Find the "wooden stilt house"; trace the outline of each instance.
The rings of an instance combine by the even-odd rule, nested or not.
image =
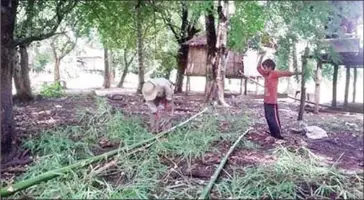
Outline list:
[[[198,76],[205,77],[207,69],[206,61],[207,57],[207,43],[206,34],[201,34],[184,43],[183,45],[187,45],[189,46],[187,66],[185,73],[185,76],[187,77],[186,90],[187,94],[190,89],[190,76]],[[239,74],[239,70],[244,73],[243,54],[229,50],[228,55],[228,59],[226,69],[226,74],[225,78],[230,79],[241,79],[240,90],[240,94],[242,91],[242,78]]]

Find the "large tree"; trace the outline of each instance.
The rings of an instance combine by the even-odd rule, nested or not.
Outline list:
[[[145,69],[144,64],[143,44],[142,29],[142,8],[144,5],[144,3],[140,0],[138,0],[137,3],[136,7],[135,5],[136,13],[136,24],[137,40],[137,44],[138,64],[138,70],[139,80],[137,89],[137,93],[141,93],[142,91],[142,86],[144,82]]]
[[[215,18],[213,12],[214,7],[211,3],[211,9],[208,10],[206,18],[206,23],[207,43],[208,47],[207,60],[207,84],[207,88],[205,96],[205,101],[208,102],[210,98],[218,100],[219,103],[224,106],[228,106],[224,99],[224,87],[225,69],[227,61],[228,52],[226,47],[227,43],[227,36],[228,6],[228,1],[219,1],[217,8],[218,15],[218,19],[217,34],[215,28]]]
[[[59,0],[55,1],[43,1],[26,0],[24,1],[19,1],[17,8],[17,17],[15,29],[15,40],[14,45],[19,47],[20,62],[18,62],[19,66],[15,66],[14,75],[14,80],[16,88],[16,98],[22,101],[32,100],[33,98],[31,87],[31,83],[29,75],[28,56],[28,48],[33,41],[38,41],[46,39],[56,34],[56,32],[61,23],[67,18],[76,5],[77,1],[73,0],[68,2]]]
[[[54,69],[54,80],[55,82],[59,82],[61,80],[60,69],[61,62],[63,58],[67,55],[76,47],[77,41],[77,37],[71,38],[71,36],[69,36],[69,33],[61,33],[63,34],[58,34],[52,37],[50,41],[50,44],[55,64]]]
[[[177,64],[177,75],[175,85],[175,92],[182,92],[183,83],[184,75],[187,65],[188,53],[188,46],[182,44],[191,39],[200,31],[198,21],[204,8],[204,3],[202,2],[184,1],[162,2],[157,1],[153,3],[154,9],[158,14],[158,17],[163,21],[165,26],[173,33],[175,40],[179,46],[176,56]]]
[[[60,0],[54,1],[35,1],[2,0],[1,3],[1,60],[1,111],[2,109],[1,118],[1,149],[2,153],[7,154],[12,150],[13,139],[15,135],[14,128],[13,113],[12,90],[12,75],[14,67],[16,46],[28,45],[34,41],[39,41],[50,37],[55,34],[59,24],[64,18],[76,6],[77,0],[67,1]],[[20,18],[18,15],[25,12],[20,12],[21,6],[22,4],[32,2],[40,8],[32,14],[38,17],[30,27],[39,27],[38,31],[30,32],[27,24],[27,28],[21,29],[16,28],[17,24],[17,17]],[[43,10],[49,15],[41,20],[38,19],[44,16]],[[29,8],[30,4],[26,4],[25,9]],[[23,30],[19,34],[17,30]]]
[[[227,105],[224,99],[224,86],[225,70],[228,60],[228,49],[230,49],[243,53],[249,48],[253,48],[252,42],[251,42],[256,34],[263,30],[264,26],[265,18],[263,7],[256,2],[234,2],[235,12],[233,13],[228,10],[231,5],[226,1],[218,1],[218,6],[215,6],[213,1],[205,3],[210,5],[204,9],[206,9],[205,24],[207,36],[208,51],[207,56],[207,88],[205,96],[205,101],[216,100],[222,105],[227,106]],[[217,17],[217,30],[216,32],[215,21]]]

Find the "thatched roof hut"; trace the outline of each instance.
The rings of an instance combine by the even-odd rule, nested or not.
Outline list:
[[[189,47],[187,67],[185,73],[188,76],[206,76],[206,70],[207,48],[207,41],[206,34],[202,34],[197,36],[186,42],[182,45],[188,45]],[[235,79],[241,79],[241,76],[239,76],[239,69],[244,73],[243,54],[229,50],[228,60],[226,68],[226,78]]]

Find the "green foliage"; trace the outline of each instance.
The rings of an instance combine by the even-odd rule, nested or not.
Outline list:
[[[122,48],[135,49],[136,47],[136,14],[135,16],[136,11],[135,7],[137,3],[136,1],[114,1],[102,2],[86,1],[77,10],[80,22],[77,27],[78,31],[81,35],[89,35],[95,27],[104,46],[110,49],[118,49]],[[146,42],[148,37],[153,36],[156,32],[150,24],[153,24],[154,19],[152,9],[150,6],[142,6],[142,24],[143,36]],[[124,19],[126,20],[119,20]]]
[[[238,51],[245,51],[249,46],[254,48],[258,48],[257,42],[258,44],[261,40],[260,35],[261,31],[263,31],[266,18],[267,17],[264,11],[264,7],[257,2],[253,1],[235,1],[235,11],[234,15],[230,19],[230,29],[228,35],[228,46]]]
[[[65,95],[65,94],[64,90],[59,82],[54,82],[56,83],[47,84],[43,84],[41,88],[40,94],[45,97],[52,98],[57,98]]]
[[[330,64],[323,64],[322,69],[322,76],[328,80],[330,80],[330,82],[333,78],[334,67]]]
[[[106,47],[118,55],[115,55],[117,64],[119,69],[123,69],[133,56],[135,57],[134,53],[137,49],[137,40],[136,36],[137,32],[136,17],[136,1],[123,1],[97,2],[89,1],[82,4],[77,11],[80,18],[80,23],[78,23],[77,28],[78,32],[82,35],[90,36],[95,30],[105,48]],[[167,50],[163,50],[171,43],[176,41],[171,40],[167,41],[171,37],[166,37],[167,33],[167,28],[162,22],[160,18],[155,12],[154,6],[149,2],[142,1],[141,10],[141,17],[143,44],[143,50],[144,64],[146,73],[151,70],[154,70],[158,64],[157,62],[163,62],[161,66],[166,66],[172,68],[176,65],[170,65],[171,62],[170,57],[160,56]],[[132,63],[130,62],[129,72],[137,74],[139,70],[134,65],[134,60],[138,61],[134,58]],[[125,50],[128,55],[124,55]],[[125,61],[125,56],[128,59]],[[126,20],[119,20],[121,19],[128,19]]]
[[[23,44],[29,44],[34,41],[38,41],[46,39],[54,35],[62,21],[70,15],[77,4],[79,0],[72,0],[68,1],[58,0],[53,1],[41,0],[37,1],[29,0],[19,1],[19,4],[17,8],[17,21],[15,31],[15,41],[16,45]]]
[[[158,63],[158,67],[153,73],[150,77],[168,77],[173,69],[177,68],[177,54],[176,56],[179,47],[178,43],[174,40],[173,41],[172,35],[168,33],[166,29],[161,29],[166,32],[160,32],[162,33],[158,34],[155,42],[156,47],[155,45],[156,50],[154,53],[154,58]]]
[[[288,70],[289,68],[288,64],[290,59],[293,59],[293,46],[294,44],[293,39],[287,38],[289,39],[284,39],[280,38],[278,41],[278,47],[279,47],[276,53],[277,61],[277,69],[284,70]]]
[[[38,73],[44,71],[46,65],[50,62],[51,62],[51,55],[50,57],[49,53],[45,52],[38,52],[34,57],[34,64],[33,69],[34,67],[34,71]]]
[[[333,33],[341,35],[340,28],[341,20],[345,17],[351,17],[350,13],[346,12],[348,8],[353,8],[351,3],[343,3],[338,6],[334,3],[325,1],[295,1],[279,2],[269,1],[267,4],[268,19],[266,29],[277,40],[278,48],[276,54],[278,62],[278,66],[282,69],[287,69],[289,60],[293,46],[300,42],[304,41],[308,42],[309,47],[313,53],[312,55],[316,58],[325,51],[329,56],[329,60],[336,63],[340,61],[340,56],[329,46],[322,44],[321,39],[325,39],[325,35],[332,35]],[[308,79],[312,78],[314,67],[309,67],[306,75]],[[328,73],[331,71],[327,70],[324,72]],[[354,16],[358,17],[357,12]],[[329,77],[325,75],[324,78]],[[342,9],[339,9],[340,5]]]

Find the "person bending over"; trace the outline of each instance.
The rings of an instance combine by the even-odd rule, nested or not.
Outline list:
[[[173,113],[173,93],[174,95],[173,85],[170,81],[164,78],[155,78],[149,80],[143,84],[142,91],[143,97],[147,105],[151,111],[151,127],[153,132],[158,132],[159,126],[160,116],[158,108],[162,106],[164,107],[167,112],[171,112],[171,116]]]

